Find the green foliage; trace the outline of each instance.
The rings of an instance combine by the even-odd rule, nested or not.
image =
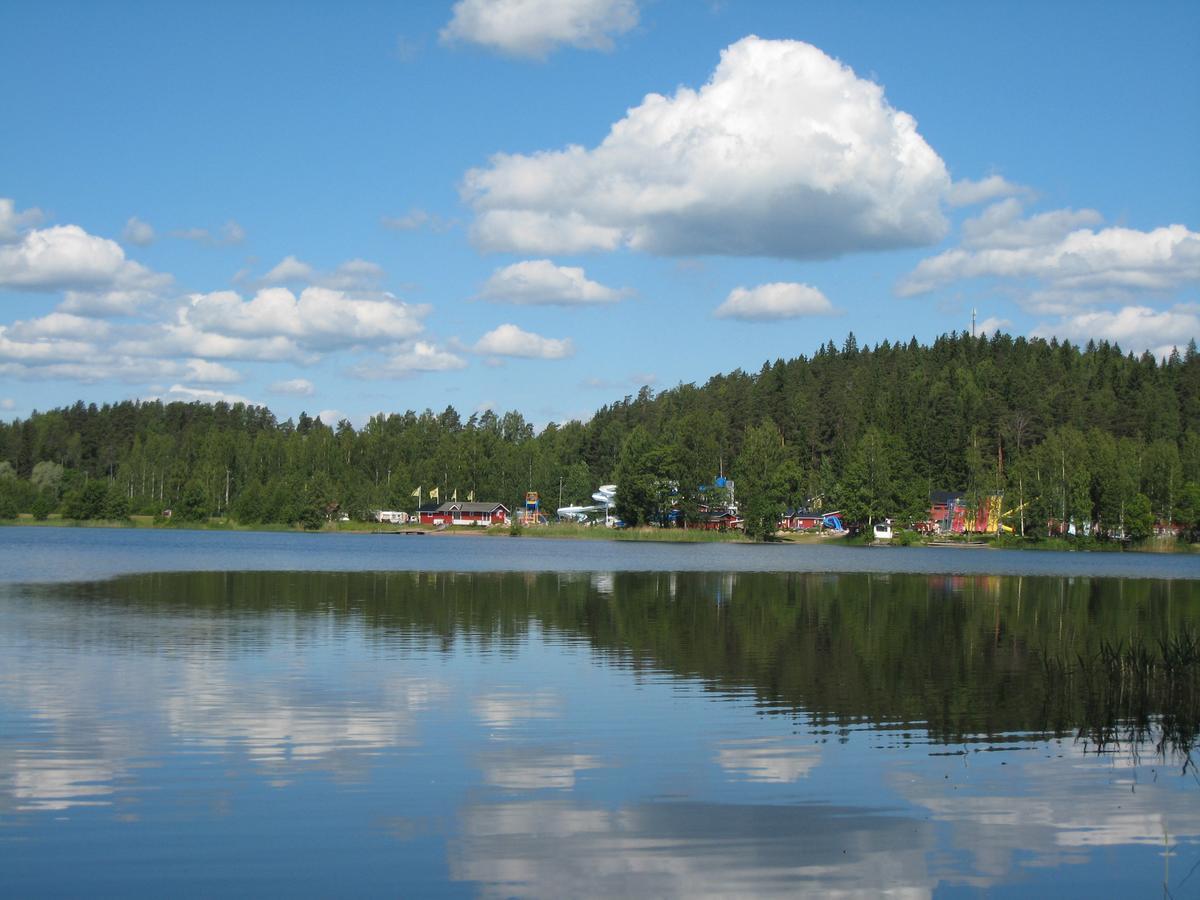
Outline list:
[[[787,487],[785,476],[786,453],[782,445],[782,437],[774,424],[768,420],[757,426],[748,428],[734,470],[740,514],[744,520],[746,535],[757,540],[766,540],[778,529],[778,520],[786,499]]]
[[[56,502],[51,492],[43,489],[35,494],[31,504],[30,511],[36,521],[45,521],[56,506]]]
[[[0,478],[0,519],[15,519],[20,511],[15,489],[16,478]]]
[[[34,465],[30,477],[31,483],[37,488],[57,491],[63,480],[64,467],[60,464],[50,461],[44,460]]]
[[[191,481],[186,486],[178,502],[172,509],[172,515],[173,519],[184,522],[197,522],[208,518],[209,512],[203,487],[198,481]]]
[[[645,428],[637,425],[623,442],[615,476],[618,488],[615,503],[615,514],[628,526],[632,527],[656,521],[659,513],[660,495],[660,482],[665,474],[662,470],[662,455]]]
[[[1141,493],[1134,495],[1126,510],[1126,532],[1131,539],[1137,541],[1145,540],[1152,534],[1154,521],[1150,499]]]
[[[64,499],[64,515],[68,518],[78,520],[93,520],[103,518],[105,505],[108,498],[108,486],[101,480],[92,480],[70,491]]]

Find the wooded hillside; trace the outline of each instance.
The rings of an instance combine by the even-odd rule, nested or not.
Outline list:
[[[124,402],[99,406],[80,403],[0,425],[0,514],[60,512],[79,519],[171,510],[187,519],[228,514],[242,522],[318,522],[340,512],[364,518],[371,509],[411,509],[415,487],[520,505],[526,489],[540,491],[545,508],[586,500],[599,483],[616,482],[626,521],[654,519],[673,501],[688,515],[700,498],[694,489],[722,472],[737,479],[739,500],[769,516],[776,506],[800,506],[817,497],[856,520],[887,515],[919,517],[931,489],[955,490],[974,495],[1002,492],[1029,502],[1025,526],[1035,534],[1050,519],[1128,524],[1132,509],[1140,523],[1154,519],[1194,526],[1200,491],[1200,358],[1194,342],[1165,361],[1125,353],[1108,343],[1083,347],[1052,340],[949,334],[924,347],[913,341],[860,348],[851,334],[839,348],[830,342],[812,356],[769,362],[757,374],[737,371],[654,393],[649,388],[600,409],[589,422],[550,423],[539,434],[519,412],[473,414],[467,421],[455,410],[379,414],[360,429],[307,417],[281,422],[266,408],[224,404]]]

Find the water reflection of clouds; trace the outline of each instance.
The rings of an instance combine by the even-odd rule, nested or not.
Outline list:
[[[966,757],[966,765],[951,766],[947,771],[898,769],[890,780],[898,793],[930,811],[935,820],[950,824],[953,845],[971,856],[968,869],[945,876],[972,885],[991,885],[1009,879],[1019,858],[1021,866],[1051,867],[1086,862],[1089,849],[1136,845],[1157,846],[1200,843],[1200,808],[1192,781],[1181,779],[1174,767],[1157,768],[1143,756],[1138,765],[1128,751],[1100,758],[1083,756],[1081,748],[1067,746],[1063,755],[1047,757],[1040,746],[1037,754],[1004,754],[1007,765]]]
[[[756,782],[791,783],[808,776],[821,762],[821,750],[816,746],[799,744],[792,740],[780,738],[763,738],[749,740],[725,742],[718,745],[716,761],[729,774],[739,780]]]
[[[313,685],[277,682],[245,686],[220,667],[191,663],[187,667],[182,690],[175,692],[164,705],[169,729],[183,740],[202,746],[243,749],[250,758],[278,769],[290,762],[321,763],[344,774],[351,769],[356,758],[385,749],[416,745],[414,716],[448,693],[445,686],[424,678],[400,678],[386,684],[375,704],[358,701],[319,702],[320,693]]]
[[[929,896],[934,886],[926,870],[926,854],[932,849],[933,829],[926,822],[877,810],[838,808],[820,805],[760,806],[699,803],[644,803],[612,809],[580,807],[564,799],[471,806],[465,811],[462,836],[450,848],[451,874],[454,879],[478,882],[484,896],[683,896],[696,897],[767,896],[788,894]]]
[[[559,718],[562,714],[563,700],[555,691],[540,689],[535,691],[503,690],[482,694],[474,699],[473,708],[477,717],[488,727],[497,730],[511,729],[531,720]]]
[[[300,766],[322,768],[344,778],[362,772],[367,757],[388,749],[415,745],[416,715],[445,699],[450,689],[443,683],[422,677],[397,678],[376,687],[367,695],[330,693],[320,680],[299,678],[265,679],[231,668],[222,657],[152,658],[137,656],[109,658],[43,649],[36,660],[23,653],[0,658],[0,714],[14,722],[27,719],[17,730],[22,738],[13,744],[0,732],[0,810],[61,811],[75,807],[108,805],[139,787],[138,767],[161,763],[164,730],[176,739],[175,753],[200,749],[223,752],[239,751],[275,776],[274,784]]]
[[[598,758],[591,755],[541,750],[533,748],[512,746],[501,750],[493,750],[480,755],[479,762],[486,783],[494,787],[506,790],[570,790],[575,787],[578,773],[585,770],[601,768],[605,765]]]

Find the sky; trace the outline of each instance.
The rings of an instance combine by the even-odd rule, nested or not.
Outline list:
[[[1200,334],[1200,5],[1193,2],[1008,4],[592,0],[463,0],[440,3],[42,3],[0,5],[0,418],[75,403],[148,399],[247,402],[269,406],[281,420],[306,412],[330,424],[410,409],[518,410],[537,425],[585,418],[614,399],[806,354],[853,331],[860,345],[971,329],[1051,338],[1116,341],[1125,350],[1163,355]]]

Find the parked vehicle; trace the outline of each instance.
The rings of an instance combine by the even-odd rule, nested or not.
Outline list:
[[[874,542],[888,542],[892,540],[893,536],[893,531],[890,523],[886,522],[882,522],[874,524],[873,535]]]

